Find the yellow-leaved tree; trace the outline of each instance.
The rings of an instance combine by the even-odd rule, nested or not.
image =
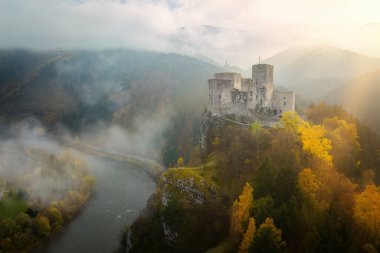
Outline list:
[[[244,231],[243,230],[243,224],[247,222],[249,218],[249,211],[253,204],[253,189],[249,183],[246,183],[241,194],[238,199],[234,201],[232,208],[231,218],[230,225],[230,232],[233,237],[241,237]]]
[[[331,154],[333,158],[334,165],[341,171],[350,177],[355,177],[358,173],[359,156],[360,150],[360,144],[358,140],[358,135],[356,125],[334,117],[335,118],[324,119],[323,125],[327,131],[327,137],[331,140],[332,148]]]
[[[322,193],[327,192],[327,190],[321,181],[317,177],[310,168],[305,168],[299,173],[298,178],[298,187],[303,194],[314,206],[314,208],[323,209],[327,208],[328,204],[326,200],[320,197],[322,196],[327,197]]]
[[[324,127],[320,125],[313,125],[305,121],[297,130],[300,136],[303,151],[310,154],[314,157],[318,158],[326,162],[330,165],[332,165],[332,157],[329,152],[332,150],[331,142],[326,136],[326,131]]]
[[[299,134],[302,145],[302,150],[307,153],[326,162],[330,165],[332,165],[332,157],[330,154],[331,149],[332,151],[331,140],[326,137],[327,133],[323,125],[314,125],[308,122],[303,120],[297,113],[293,112],[287,112],[282,115],[281,122],[281,126],[287,129],[293,130]]]
[[[232,208],[230,227],[231,238],[235,240],[234,243],[237,247],[240,243],[239,250],[240,253],[247,253],[252,244],[254,239],[256,229],[255,224],[254,218],[250,217],[250,210],[253,205],[253,189],[249,183],[247,182],[244,187],[242,192],[238,199],[234,201]]]
[[[284,112],[282,115],[281,119],[280,126],[283,127],[297,131],[299,127],[305,123],[305,122],[296,112],[292,112],[288,111],[290,112]]]
[[[245,233],[244,234],[242,243],[240,245],[239,249],[239,253],[247,253],[253,242],[256,231],[255,221],[254,218],[250,218],[249,220],[248,227]]]
[[[354,217],[358,224],[362,226],[366,233],[365,234],[367,235],[365,239],[370,242],[376,247],[380,247],[380,187],[376,187],[375,185],[368,185],[363,192],[355,196]]]

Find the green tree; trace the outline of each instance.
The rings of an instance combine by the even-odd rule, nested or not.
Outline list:
[[[273,166],[271,160],[268,158],[266,158],[260,167],[257,169],[256,174],[254,179],[255,195],[256,198],[264,197],[271,194],[273,192],[275,180],[277,172]]]
[[[268,216],[273,217],[275,209],[275,206],[273,198],[269,195],[267,195],[267,196],[259,198],[254,201],[254,204],[252,210],[253,215],[257,224],[262,224]]]
[[[8,237],[1,239],[0,246],[1,244],[1,249],[5,251],[1,251],[3,252],[10,252],[10,251],[12,248],[12,239]]]
[[[28,228],[30,228],[32,224],[32,220],[30,216],[28,214],[24,213],[20,213],[16,218],[15,223],[16,221],[17,226],[21,228],[19,229],[23,231],[26,230]]]
[[[17,227],[15,221],[12,219],[8,218],[3,220],[0,222],[0,238],[11,237],[17,232]]]

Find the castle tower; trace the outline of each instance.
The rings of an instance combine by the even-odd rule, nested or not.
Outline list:
[[[208,106],[207,112],[212,116],[227,116],[235,115],[236,119],[239,118],[244,121],[256,121],[266,126],[272,126],[276,123],[285,111],[295,111],[295,92],[281,88],[274,89],[273,82],[273,66],[268,64],[258,64],[252,66],[252,78],[244,78],[238,73],[215,73],[213,78],[208,80],[209,91]]]
[[[230,111],[231,107],[232,100],[231,93],[234,89],[241,89],[241,74],[237,73],[215,73],[213,79],[208,80],[209,87],[209,91],[208,110],[212,115],[222,114],[224,112]]]
[[[269,106],[271,105],[271,101],[273,94],[273,65],[265,64],[258,64],[252,66],[252,76],[253,82],[256,86],[258,90],[258,103],[262,106]]]

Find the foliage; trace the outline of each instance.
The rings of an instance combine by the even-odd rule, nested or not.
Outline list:
[[[374,247],[380,247],[380,188],[373,185],[368,185],[364,190],[364,191],[356,195],[355,197],[354,216],[360,226],[364,229],[365,233],[365,239],[373,242]]]
[[[177,161],[177,167],[183,167],[184,163],[184,161],[183,157],[179,157]]]
[[[249,212],[253,204],[253,189],[250,185],[249,183],[246,183],[241,194],[238,199],[239,200],[235,200],[232,206],[230,229],[231,236],[234,237],[240,238],[244,232],[243,227],[244,223],[248,222],[249,216]]]
[[[281,121],[280,122],[282,127],[293,130],[298,130],[301,125],[304,124],[304,121],[297,113],[288,111],[290,112],[284,112],[282,115]]]
[[[9,218],[13,218],[17,217],[17,215],[23,212],[27,209],[27,205],[24,199],[20,198],[17,194],[13,194],[11,193],[9,194],[5,194],[1,200],[0,203],[0,220],[2,219]]]
[[[326,136],[326,131],[323,126],[319,125],[313,125],[306,123],[301,125],[298,129],[300,136],[301,141],[303,145],[303,151],[310,154],[315,157],[320,159],[328,163],[328,164],[332,164],[332,157],[329,152],[332,150],[331,141]]]
[[[255,221],[254,218],[250,218],[249,220],[248,227],[245,233],[244,234],[243,239],[240,245],[239,249],[239,253],[247,253],[253,242],[256,231]]]
[[[0,207],[5,208],[4,214],[11,213],[8,217],[0,217],[0,252],[23,252],[28,250],[41,240],[60,229],[64,223],[68,221],[76,214],[87,199],[95,183],[95,178],[88,173],[85,163],[80,159],[67,151],[57,155],[53,155],[41,150],[29,150],[29,162],[34,161],[35,168],[30,175],[23,174],[18,180],[23,183],[19,189],[10,191],[11,196],[7,196],[4,201],[0,201]],[[35,197],[33,190],[37,187],[33,184],[38,180],[41,182],[54,182],[54,184],[44,184],[49,186],[45,190],[46,197],[42,199]],[[58,184],[58,180],[64,180],[66,185]]]
[[[257,231],[257,232],[253,248],[253,252],[264,253],[275,253],[282,252],[283,248],[287,245],[286,244],[283,240],[282,242],[281,234],[282,236],[282,231],[275,226],[273,220],[274,219],[267,218],[263,224],[261,224]]]
[[[346,175],[351,178],[360,178],[360,171],[358,170],[359,158],[359,153],[361,148],[358,139],[357,129],[355,124],[349,123],[344,120],[335,117],[323,120],[323,125],[327,131],[326,135],[331,141],[332,148],[331,153],[333,160],[335,166]]]
[[[380,250],[378,223],[379,192],[378,188],[380,161],[377,156],[380,149],[380,139],[368,129],[338,107],[321,106],[317,105],[308,109],[307,114],[309,122],[295,114],[285,114],[280,125],[272,129],[261,128],[245,129],[233,126],[211,126],[208,136],[207,162],[192,168],[183,167],[170,170],[162,176],[170,180],[170,184],[160,185],[156,205],[160,208],[155,214],[157,227],[152,240],[133,247],[133,252],[138,252],[142,244],[145,252],[174,252],[192,248],[194,252],[237,252],[375,252]],[[190,195],[172,186],[173,181],[190,191],[208,192],[207,188],[215,190],[215,195],[211,195],[208,199],[211,203],[192,200]],[[171,242],[160,222],[167,222],[176,234],[176,240]],[[154,238],[161,238],[161,245],[165,245],[165,250],[154,251],[147,245],[159,243]],[[215,226],[219,222],[229,222],[230,226]],[[168,204],[162,205],[168,193],[170,197]],[[139,230],[143,226],[152,227],[147,222],[139,224]],[[203,236],[195,237],[187,233],[194,232]],[[151,236],[147,228],[144,232]],[[253,224],[262,224],[256,228]],[[199,227],[205,228],[202,233]],[[144,235],[140,232],[136,237]]]

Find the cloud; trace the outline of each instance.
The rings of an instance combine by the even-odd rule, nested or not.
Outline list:
[[[380,49],[374,41],[380,37],[378,29],[368,28],[366,24],[380,22],[377,11],[380,7],[380,3],[375,0],[359,1],[355,0],[315,1],[293,0],[286,1],[264,0],[236,0],[232,1],[208,0],[118,0],[32,0],[26,1],[0,0],[0,30],[1,34],[0,47],[28,47],[40,49],[69,48],[129,48],[190,54],[203,54],[222,62],[226,61],[245,67],[253,62],[257,61],[258,57],[266,58],[279,51],[302,44],[323,42],[350,49],[374,56],[380,57]],[[362,41],[363,32],[367,39]]]
[[[167,48],[167,43],[162,38],[176,29],[170,11],[164,4],[133,1],[126,3],[111,1],[86,1],[82,2],[51,0],[32,0],[24,2],[6,0],[1,2],[0,29],[2,36],[1,46],[30,47],[42,49],[59,47],[66,48],[94,48],[117,47],[130,47],[144,49],[152,49],[152,44],[162,50]]]

